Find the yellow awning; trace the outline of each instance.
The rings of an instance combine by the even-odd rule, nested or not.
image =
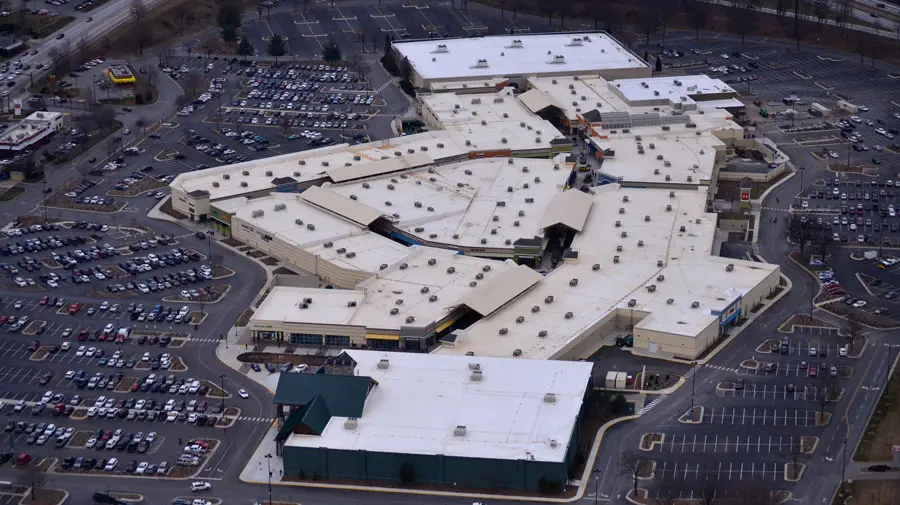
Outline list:
[[[438,333],[443,331],[451,326],[455,321],[456,320],[448,320],[437,327],[435,331]]]
[[[366,339],[381,340],[400,341],[400,335],[379,334],[367,334]]]

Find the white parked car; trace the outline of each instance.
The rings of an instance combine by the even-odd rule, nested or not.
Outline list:
[[[248,399],[249,397],[249,395],[246,390],[242,389],[241,388],[238,392],[239,396],[244,399]]]

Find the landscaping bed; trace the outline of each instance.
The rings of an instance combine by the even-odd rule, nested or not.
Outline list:
[[[900,496],[900,480],[869,480],[856,479],[845,483],[836,495],[833,501],[833,505],[849,505],[853,504],[866,505],[896,505]]]
[[[236,273],[232,269],[219,265],[217,265],[212,268],[211,279],[217,279],[234,275]]]
[[[277,266],[279,263],[277,259],[270,257],[267,257],[260,259],[261,262],[268,266]]]
[[[258,352],[248,352],[240,354],[237,358],[240,361],[246,363],[259,363],[257,364],[272,363],[278,365],[286,363],[291,363],[292,365],[305,364],[312,366],[319,366],[324,365],[327,358],[322,356],[313,356],[286,354],[280,353]]]
[[[67,446],[71,448],[77,448],[84,447],[87,441],[94,436],[94,432],[90,431],[77,431],[72,437],[68,443]]]
[[[49,489],[43,488],[36,491],[33,500],[30,492],[20,501],[20,505],[59,505],[68,497],[66,491],[57,489]]]
[[[187,219],[187,216],[175,210],[172,206],[172,201],[171,196],[165,200],[165,202],[159,207],[159,211],[164,213],[176,219],[180,220]]]
[[[819,306],[821,309],[826,310],[836,315],[855,320],[864,325],[876,328],[888,329],[900,326],[900,321],[855,308],[846,304],[841,301],[833,301]]]
[[[791,316],[783,323],[779,326],[778,331],[784,333],[793,333],[795,326],[818,327],[825,328],[835,328],[833,325],[824,321],[806,314],[795,314]]]
[[[106,192],[108,196],[134,197],[146,192],[160,189],[169,186],[167,184],[150,177],[145,177],[145,178],[130,186],[127,190],[123,191],[113,189]]]
[[[229,237],[224,239],[220,240],[220,242],[229,246],[237,248],[245,245],[243,243],[232,238]]]
[[[641,443],[641,449],[647,451],[651,450],[654,444],[663,441],[663,433],[647,433],[642,436]]]
[[[25,188],[19,186],[15,186],[6,189],[3,193],[0,193],[0,202],[8,202],[13,200],[25,192]]]
[[[210,398],[222,398],[223,394],[223,390],[218,386],[214,384],[211,381],[203,380],[202,379],[201,384],[207,386],[209,389],[206,396]],[[224,392],[225,398],[230,398],[231,394]]]

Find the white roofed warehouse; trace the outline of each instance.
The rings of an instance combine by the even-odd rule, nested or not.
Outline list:
[[[578,448],[586,402],[592,388],[592,363],[582,362],[518,360],[510,358],[447,356],[355,350],[346,350],[316,373],[282,373],[274,400],[281,427],[276,438],[277,448],[283,458],[285,476],[392,483],[397,482],[456,487],[469,490],[496,489],[538,491],[565,486]]]
[[[399,69],[406,59],[412,70],[412,84],[418,88],[440,91],[442,83],[451,83],[471,79],[476,84],[488,79],[501,78],[519,85],[529,76],[597,75],[610,79],[649,77],[652,73],[651,66],[607,34],[602,32],[522,34],[450,39],[409,41],[394,41],[392,48]],[[450,89],[458,90],[462,86],[454,86]]]

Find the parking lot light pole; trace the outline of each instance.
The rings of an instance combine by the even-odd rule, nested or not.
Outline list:
[[[10,436],[9,440],[10,446],[10,452],[14,453],[14,436]],[[13,421],[12,420],[12,415],[13,413],[11,411],[6,413],[6,415],[8,419],[8,424]]]
[[[222,415],[224,418],[225,414],[225,391],[224,387],[226,374],[220,374],[219,376],[221,383],[221,399]]]
[[[886,389],[891,376],[891,372],[893,365],[893,360],[894,360],[892,352],[893,348],[900,348],[900,344],[892,344],[884,343],[883,346],[887,347],[888,353],[888,363],[884,387]]]
[[[48,222],[47,211],[47,206],[46,202],[47,198],[47,188],[46,173],[42,182],[42,192],[43,196],[42,200],[43,212],[43,222],[45,226]]]
[[[695,394],[696,372],[697,372],[696,367],[697,364],[695,360],[692,364],[692,381],[691,400],[691,404],[690,415],[689,419],[693,420],[693,415],[695,404]]]
[[[600,476],[601,470],[596,468],[591,471],[595,479],[594,483],[595,499],[594,498],[595,505],[597,505],[599,496],[599,488]]]
[[[272,485],[271,481],[272,473],[271,469],[270,462],[273,457],[271,453],[267,453],[264,457],[266,458],[267,463],[268,483],[268,487],[269,505],[272,505]]]

